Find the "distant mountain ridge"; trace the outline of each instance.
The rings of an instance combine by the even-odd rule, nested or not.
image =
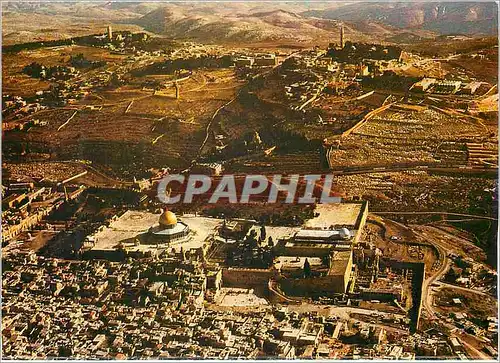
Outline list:
[[[161,8],[156,9],[141,17],[133,20],[133,24],[137,24],[149,31],[177,38],[193,38],[203,41],[253,42],[275,40],[292,40],[311,43],[318,42],[337,41],[340,24],[344,25],[346,36],[355,41],[370,41],[378,40],[395,35],[402,31],[391,26],[371,21],[361,21],[353,22],[334,19],[310,16],[313,11],[303,11],[299,5],[290,7],[288,3],[267,3],[252,7],[252,3],[248,3],[242,7],[235,4],[224,3],[222,7],[209,3],[198,6],[194,6],[190,4],[168,4]],[[338,10],[344,8],[345,4],[333,3]],[[330,7],[328,10],[314,10],[317,11],[333,11]],[[427,32],[427,37],[433,33]]]
[[[311,41],[317,38],[326,38],[330,36],[329,31],[338,28],[337,22],[329,20],[323,22],[331,24],[330,29],[315,26],[316,21],[305,17],[297,13],[280,9],[265,11],[245,11],[229,14],[222,10],[218,12],[208,8],[196,8],[190,9],[185,6],[168,6],[157,9],[134,21],[134,23],[139,25],[150,31],[178,38],[194,38],[209,41],[219,40],[234,41],[253,41],[293,39],[301,41]]]
[[[432,31],[441,34],[461,33],[473,35],[478,34],[496,34],[498,25],[498,5],[493,2],[434,2],[430,3],[418,2],[409,2],[405,3],[355,3],[338,8],[321,10],[304,11],[301,15],[354,22],[365,21],[371,21],[401,29],[420,29]]]
[[[422,2],[402,3],[382,2],[378,3],[300,2],[238,2],[224,1],[215,3],[206,1],[177,3],[119,2],[107,1],[88,3],[82,1],[66,3],[37,1],[39,2],[8,2],[3,5],[3,39],[5,44],[82,35],[104,30],[107,25],[113,25],[113,29],[142,30],[179,39],[191,39],[203,42],[215,43],[219,42],[242,43],[267,42],[293,42],[306,45],[338,42],[339,25],[343,24],[347,38],[354,41],[368,41],[411,42],[416,40],[432,38],[444,34],[489,35],[496,34],[498,21],[497,7],[496,3],[426,3]]]

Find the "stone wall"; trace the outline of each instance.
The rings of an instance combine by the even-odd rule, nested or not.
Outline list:
[[[413,275],[412,280],[412,285],[411,289],[412,293],[412,306],[408,313],[411,320],[410,328],[410,332],[413,333],[419,330],[420,326],[420,319],[422,307],[422,299],[427,297],[422,296],[423,288],[423,283],[425,279],[425,264],[421,262],[413,262],[401,261],[390,259],[382,259],[381,264],[384,266],[390,266],[391,268],[412,270]]]
[[[222,286],[227,287],[237,287],[246,288],[268,286],[269,279],[275,277],[275,271],[270,269],[255,269],[233,268],[224,268],[222,272]]]
[[[279,280],[282,291],[291,296],[303,296],[326,295],[340,293],[344,293],[346,288],[343,275],[329,275],[327,276],[311,278],[289,279],[283,279]]]

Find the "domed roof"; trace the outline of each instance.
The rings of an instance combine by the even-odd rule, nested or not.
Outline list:
[[[159,224],[163,226],[175,226],[177,223],[177,218],[173,212],[166,210],[160,215],[159,220]]]

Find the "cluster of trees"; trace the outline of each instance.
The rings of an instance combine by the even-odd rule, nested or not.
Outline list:
[[[306,220],[310,219],[314,217],[314,207],[297,205],[281,211],[276,211],[276,213],[268,214],[264,215],[259,218],[260,222],[270,225],[285,226],[299,226],[304,224]]]
[[[92,61],[85,58],[83,54],[79,52],[79,54],[70,57],[69,63],[74,67],[77,68],[83,68],[94,69],[106,65],[106,61]]]
[[[356,64],[364,59],[387,60],[399,59],[403,50],[397,46],[363,43],[353,43],[347,40],[343,49],[330,48],[327,53],[327,55],[337,61],[347,63]]]
[[[408,91],[413,84],[421,79],[421,77],[410,77],[399,75],[392,71],[385,71],[381,76],[370,78],[372,77],[364,77],[362,81],[362,86],[370,88],[375,88],[390,89],[404,91]]]
[[[288,130],[278,126],[279,127],[273,127],[265,130],[261,130],[262,141],[270,145],[278,145],[281,152],[306,151],[313,151],[318,150],[321,146],[321,140],[310,140],[305,136],[292,130]]]
[[[53,47],[77,44],[87,46],[102,46],[110,42],[107,37],[102,37],[102,34],[89,35],[48,41],[40,41],[16,44],[4,46],[2,47],[2,51],[8,53],[14,53],[25,50],[32,50],[47,47]],[[132,33],[129,31],[120,31],[113,34],[121,34],[122,41],[129,45],[143,45],[143,48],[147,47],[150,43],[151,38],[148,37],[146,33]],[[155,49],[160,48],[161,45],[170,44],[172,42],[159,42],[157,41],[153,44]]]
[[[233,141],[221,151],[217,151],[207,157],[207,161],[214,162],[223,159],[230,159],[245,156],[273,146],[277,146],[277,151],[284,153],[300,151],[315,151],[321,149],[321,140],[309,140],[303,135],[291,130],[287,130],[278,126],[274,127],[269,127],[258,130],[257,133],[261,142],[256,142],[256,131],[250,131],[241,136],[242,137]]]
[[[43,65],[36,62],[33,62],[23,68],[23,72],[31,77],[36,78],[49,79],[47,78],[57,77],[58,79],[65,80],[70,79],[72,76],[70,71],[68,67],[64,66],[49,66],[47,67]]]
[[[449,39],[447,35],[443,35],[434,39],[430,39],[420,42],[415,42],[411,44],[408,44],[408,51],[430,57],[437,58],[451,54],[456,54],[460,53],[464,54],[474,52],[485,49],[496,47],[498,43],[498,40],[496,36],[492,37],[486,37],[471,39],[466,40],[468,41],[460,41]]]
[[[276,204],[267,210],[263,204],[250,204],[243,208],[239,205],[226,203],[228,204],[217,204],[210,207],[211,208],[204,209],[204,213],[209,216],[216,217],[222,217],[229,219],[238,218],[253,219],[264,225],[287,226],[298,226],[303,225],[305,221],[314,217],[314,205],[292,204]]]
[[[133,71],[132,74],[137,77],[138,77],[150,74],[171,74],[182,69],[191,70],[202,68],[227,68],[232,65],[232,60],[230,56],[226,55],[221,57],[213,56],[205,56],[193,57],[185,59],[179,59],[167,60],[144,67]]]
[[[238,241],[228,249],[226,256],[226,264],[230,266],[245,266],[255,268],[268,268],[272,265],[274,258],[274,251],[273,253],[274,241],[270,235],[268,238],[264,224],[260,229],[260,236],[254,228],[240,241]]]
[[[74,44],[74,37],[69,39],[64,39],[49,41],[42,41],[16,44],[4,46],[2,47],[2,51],[6,53],[15,53],[24,50],[31,50],[40,48],[45,47],[52,47],[57,46],[70,45]]]

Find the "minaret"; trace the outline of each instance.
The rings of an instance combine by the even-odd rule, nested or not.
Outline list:
[[[344,40],[344,28],[342,24],[340,27],[340,48],[343,49],[345,45]]]
[[[174,84],[175,88],[175,91],[176,99],[179,99],[180,97],[180,88],[177,81],[176,80]]]
[[[108,40],[111,41],[112,39],[112,27],[110,26],[107,27],[107,32]]]

